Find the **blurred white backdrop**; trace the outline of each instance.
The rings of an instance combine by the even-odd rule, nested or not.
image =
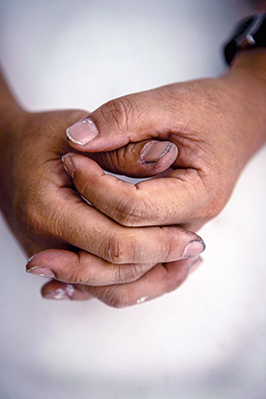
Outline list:
[[[0,313],[0,399],[88,399],[176,399],[266,399],[266,361],[266,295],[265,291],[266,263],[264,256],[266,233],[265,197],[266,193],[266,150],[262,150],[250,163],[240,179],[232,199],[221,215],[200,232],[207,244],[203,266],[177,291],[154,301],[123,310],[112,309],[94,300],[84,303],[44,301],[38,293],[43,278],[26,275],[24,269],[26,259],[2,219],[0,223],[1,246]],[[0,5],[0,60],[22,103],[32,110],[73,107],[92,110],[111,98],[177,81],[207,76],[215,76],[225,70],[220,47],[237,20],[250,12],[249,4],[243,1],[193,0],[114,1],[66,0],[1,0]]]

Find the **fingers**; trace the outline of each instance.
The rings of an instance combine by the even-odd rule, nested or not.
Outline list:
[[[78,287],[88,293],[89,293],[109,306],[117,308],[121,308],[138,304],[157,298],[178,288],[187,278],[189,274],[190,266],[196,262],[188,259],[180,261],[158,265],[152,269],[140,279],[130,284],[124,285],[117,285],[106,287]]]
[[[96,208],[87,204],[72,188],[65,187],[58,190],[51,204],[51,209],[45,204],[45,215],[49,215],[49,235],[54,237],[58,240],[64,240],[64,242],[89,253],[97,256],[111,263],[118,264],[171,262],[186,256],[187,250],[187,246],[195,245],[200,252],[205,248],[200,237],[194,233],[187,231],[175,226],[128,228],[121,225],[97,210]],[[93,161],[87,158],[77,154],[76,156],[89,162],[85,167],[89,166],[93,175],[100,175],[104,173],[100,167]],[[36,220],[30,222],[35,226],[44,225],[48,221]],[[97,188],[91,180],[87,180],[88,187],[93,191]],[[107,193],[101,193],[105,199],[106,207],[109,207],[109,198]],[[118,201],[124,201],[119,189],[116,194]],[[38,212],[38,218],[40,214],[39,209],[33,212],[33,216]],[[115,213],[115,207],[112,212]]]
[[[172,226],[158,227],[128,228],[120,226],[97,211],[93,208],[86,214],[85,208],[89,208],[85,202],[81,209],[68,219],[69,230],[63,229],[65,236],[71,244],[114,264],[147,263],[169,262],[189,256],[194,247],[200,254],[204,249],[204,244],[199,236],[191,232]]]
[[[193,233],[174,227],[166,227],[164,228],[151,228],[157,241],[152,241],[148,234],[140,234],[151,229],[138,229],[122,228],[133,232],[138,235],[133,244],[128,245],[129,241],[118,240],[114,247],[114,251],[110,246],[110,252],[115,251],[113,256],[114,262],[105,261],[102,257],[93,255],[84,251],[74,252],[66,250],[52,249],[43,251],[31,257],[26,266],[26,270],[31,274],[54,278],[63,282],[75,284],[80,284],[94,286],[129,283],[138,279],[146,273],[158,263],[172,262],[178,259],[184,259],[196,257],[206,248],[200,237]],[[133,259],[133,262],[125,262],[126,259]],[[119,249],[123,248],[120,255]],[[142,262],[143,258],[147,262]]]
[[[157,297],[174,290],[180,286],[187,278],[191,270],[195,270],[203,261],[199,258],[187,259],[162,265],[157,265],[139,279],[129,284],[113,285],[102,287],[95,287],[79,285],[75,286],[58,282],[53,280],[46,284],[42,289],[42,295],[48,299],[61,299],[84,300],[94,297],[100,300],[110,306],[118,308],[139,304]]]
[[[107,152],[95,153],[90,154],[90,158],[94,160],[104,169],[110,172],[139,178],[144,177],[149,177],[163,172],[169,168],[173,164],[177,157],[178,151],[176,145],[168,141],[156,141],[154,140],[150,141],[146,140],[138,143],[131,143],[117,150]]]
[[[95,286],[102,286],[112,284],[128,283],[136,280],[152,268],[156,264],[129,264],[115,265],[89,253],[80,250],[78,253],[66,250],[58,250],[52,249],[50,250],[46,250],[35,255],[31,258],[26,267],[26,271],[31,274],[52,278],[70,284],[79,284]]]
[[[93,161],[81,155],[70,153],[62,158],[65,167],[72,177],[77,189],[81,194],[85,198],[96,208],[123,226],[143,226],[166,225],[185,223],[189,222],[192,217],[194,221],[200,220],[205,212],[205,202],[208,197],[206,194],[206,189],[198,173],[193,169],[175,170],[168,174],[166,178],[151,179],[134,185],[107,174]]]

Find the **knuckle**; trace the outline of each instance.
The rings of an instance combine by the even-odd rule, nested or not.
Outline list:
[[[124,290],[123,289],[123,293],[119,293],[119,291],[117,287],[113,286],[109,286],[108,288],[107,286],[99,299],[109,306],[115,308],[122,308],[130,305],[131,304],[130,299],[126,291]]]
[[[117,206],[114,213],[114,216],[117,222],[123,226],[128,227],[142,226],[149,222],[157,219],[157,214],[156,210],[152,210],[152,206],[148,203],[147,199],[144,199],[139,196],[135,198],[131,199],[132,198],[123,199]]]
[[[80,255],[78,252],[77,255],[78,257],[77,262],[74,262],[66,268],[62,268],[62,272],[64,273],[64,282],[69,283],[76,285],[89,285],[93,283],[93,279],[88,270],[81,267],[81,262]]]
[[[122,261],[125,255],[123,254],[124,250],[122,244],[122,240],[116,235],[118,234],[114,234],[112,237],[108,238],[107,239],[105,251],[106,251],[105,258],[112,263],[116,264],[117,263],[122,263]]]
[[[142,211],[141,206],[137,201],[133,200],[129,200],[125,201],[125,199],[116,209],[116,214],[117,222],[126,227],[132,227],[138,225],[143,220],[142,217],[144,212]]]
[[[127,265],[116,265],[114,273],[114,276],[113,280],[117,283],[130,283],[135,281],[143,275],[145,271],[143,265],[139,264],[131,264]]]
[[[64,283],[65,282],[73,284],[86,284],[87,282],[86,280],[84,283],[84,278],[76,271],[71,271],[69,274],[67,279],[64,279]]]
[[[27,193],[20,193],[20,197],[15,200],[14,207],[16,216],[19,224],[23,230],[27,230],[28,233],[41,235],[42,236],[50,236],[59,237],[62,226],[62,217],[61,213],[62,205],[61,201],[56,199],[52,201],[47,191],[47,187],[40,184],[33,189],[29,189]]]
[[[135,107],[133,101],[126,97],[122,98],[116,99],[109,101],[100,108],[101,114],[106,123],[111,126],[115,123],[117,129],[124,132],[125,128],[128,126],[128,122],[134,112]]]
[[[17,215],[18,223],[29,231],[36,233],[40,233],[44,231],[46,225],[44,215],[41,208],[43,208],[34,199],[29,196],[24,200],[26,201],[16,202],[14,206],[16,215]]]
[[[129,263],[130,263],[131,251],[132,247],[130,238],[122,237],[117,233],[116,233],[111,236],[112,237],[107,238],[105,246],[105,259],[114,264]]]

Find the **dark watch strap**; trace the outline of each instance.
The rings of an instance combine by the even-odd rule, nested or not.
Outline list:
[[[244,49],[255,47],[266,47],[266,13],[258,13],[250,16],[241,21],[237,26],[229,42],[225,45],[224,50],[224,54],[226,62],[230,64],[236,53]]]

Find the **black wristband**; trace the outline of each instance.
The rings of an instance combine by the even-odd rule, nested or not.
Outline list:
[[[257,14],[254,14],[240,21],[230,39],[224,47],[224,54],[227,64],[230,64],[236,54],[237,53],[242,50],[255,47],[266,47],[266,13],[261,13]]]

